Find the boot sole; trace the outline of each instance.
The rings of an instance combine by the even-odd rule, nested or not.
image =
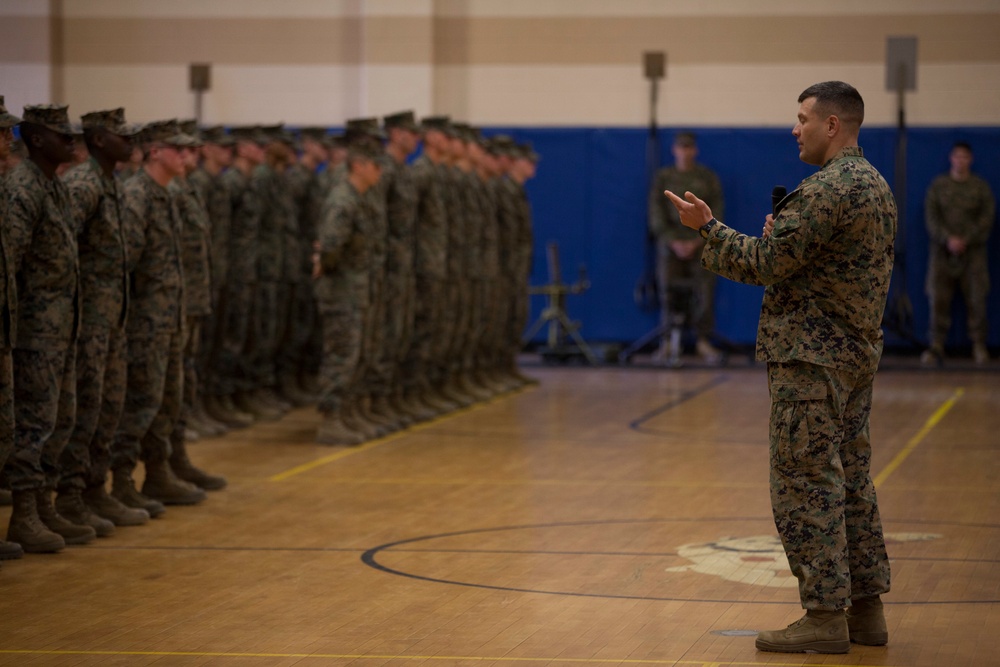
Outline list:
[[[873,633],[869,632],[870,633],[851,633],[850,642],[867,646],[885,646],[888,642],[888,632],[882,633],[877,632]]]
[[[65,544],[65,540],[61,543],[57,542],[28,545],[20,543],[24,553],[38,554],[43,553],[57,553],[63,550]]]
[[[850,649],[850,640],[820,641],[808,642],[800,644],[774,644],[763,641],[758,638],[755,643],[756,648],[763,651],[785,653],[808,653],[841,654],[849,653]]]

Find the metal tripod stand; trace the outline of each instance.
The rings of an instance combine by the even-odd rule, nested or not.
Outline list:
[[[547,245],[547,254],[550,284],[529,288],[529,294],[547,296],[547,305],[524,336],[524,342],[530,341],[543,327],[548,324],[547,345],[539,350],[543,359],[565,361],[574,357],[583,357],[592,365],[598,365],[598,359],[592,350],[579,333],[580,323],[570,320],[566,311],[566,296],[570,294],[579,294],[589,289],[590,284],[587,278],[585,268],[581,267],[578,281],[571,285],[562,282],[557,243],[550,241]],[[572,339],[575,344],[569,343],[567,337]]]

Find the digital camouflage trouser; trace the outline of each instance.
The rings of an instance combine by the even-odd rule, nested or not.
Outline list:
[[[881,594],[890,590],[890,573],[874,486],[870,476],[871,449],[869,427],[874,373],[847,371],[800,362],[767,363],[771,402],[770,425],[770,481],[773,516],[792,572],[798,580],[801,604],[805,609],[832,610],[846,608],[850,599]]]
[[[105,483],[110,463],[110,450],[123,408],[126,389],[126,336],[123,328],[84,327],[81,331],[77,346],[76,365],[76,421],[69,442],[63,451],[60,461],[59,489],[94,487]]]
[[[25,490],[56,487],[60,456],[71,434],[75,418],[75,344],[61,351],[13,349],[14,427],[14,446],[2,474],[12,490]]]

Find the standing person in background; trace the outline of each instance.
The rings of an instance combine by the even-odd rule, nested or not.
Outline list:
[[[253,185],[254,171],[266,160],[265,147],[269,142],[259,126],[232,127],[231,134],[236,140],[235,156],[231,167],[221,174],[221,183],[230,197],[231,213],[227,258],[228,270],[220,293],[225,305],[218,338],[216,385],[213,390],[215,405],[222,409],[210,414],[219,417],[236,415],[231,423],[244,423],[248,417],[252,420],[276,420],[282,416],[280,411],[259,401],[255,395],[247,354],[255,307],[260,253],[260,233],[263,208],[262,194]]]
[[[12,128],[21,122],[20,118],[8,112],[4,103],[4,97],[0,94],[0,471],[14,446],[14,404],[12,350],[15,336],[16,279],[14,266],[8,255],[7,223],[6,218],[7,196],[5,188],[5,169],[13,137]],[[0,540],[0,560],[20,558],[24,553],[18,543]],[[0,493],[4,496],[0,504],[11,505],[10,492],[3,488]]]
[[[957,286],[961,287],[968,314],[968,331],[973,347],[973,357],[976,365],[985,365],[989,360],[987,345],[987,296],[990,288],[987,242],[995,220],[995,199],[987,182],[972,172],[973,154],[971,146],[964,142],[956,142],[949,153],[950,171],[934,179],[927,192],[925,202],[925,216],[930,242],[926,289],[930,303],[930,347],[920,357],[924,366],[940,365],[944,358],[944,346],[951,323],[952,300]]]
[[[97,535],[91,526],[75,524],[58,514],[52,497],[58,478],[60,457],[72,431],[75,418],[75,353],[80,320],[80,280],[76,232],[68,190],[56,176],[58,165],[72,160],[73,136],[65,105],[25,106],[20,131],[30,156],[11,171],[6,183],[8,197],[4,228],[7,258],[15,270],[17,299],[13,353],[14,425],[14,447],[3,470],[4,481],[12,488],[13,508],[6,537],[30,553],[59,551],[67,544],[87,544]]]
[[[388,395],[378,397],[378,410],[383,413],[392,411],[406,425],[422,416],[423,412],[407,403],[403,398],[407,388],[416,389],[415,380],[402,373],[402,366],[410,347],[414,316],[416,281],[414,270],[416,239],[417,192],[411,169],[407,164],[407,158],[415,152],[420,142],[419,128],[413,111],[404,111],[383,117],[387,141],[384,154],[380,158],[382,173],[377,192],[384,198],[388,223],[388,255],[386,267],[386,353],[389,358],[392,373]]]
[[[199,422],[193,410],[199,402],[199,380],[197,369],[203,325],[212,312],[211,300],[210,227],[207,210],[196,189],[186,176],[197,168],[200,142],[197,125],[193,120],[180,125],[183,134],[194,139],[193,144],[180,147],[183,172],[172,180],[167,188],[171,195],[180,219],[179,237],[184,281],[183,295],[185,320],[181,341],[182,393],[182,408],[170,437],[171,444],[169,463],[173,472],[178,478],[205,490],[219,490],[227,485],[225,478],[205,472],[192,463],[187,452],[188,420],[193,419],[199,428],[208,429],[209,425]]]
[[[875,489],[870,475],[871,449],[869,430],[873,381],[883,347],[881,326],[893,264],[897,213],[894,197],[886,181],[863,156],[857,137],[864,118],[864,103],[856,88],[837,81],[812,85],[799,95],[798,120],[793,130],[801,161],[821,168],[792,191],[777,218],[767,215],[764,238],[748,237],[718,222],[708,204],[690,192],[666,194],[679,212],[680,222],[706,240],[701,265],[732,280],[765,286],[757,340],[757,359],[767,362],[770,394],[770,483],[773,515],[792,573],[796,576],[805,616],[783,630],[760,632],[755,645],[762,651],[847,653],[851,643],[886,645],[888,636],[880,595],[890,590],[890,564],[886,552]]]
[[[139,129],[125,123],[124,109],[118,108],[84,114],[82,125],[90,156],[87,162],[70,170],[62,177],[69,193],[77,232],[81,279],[81,324],[76,357],[76,420],[70,439],[61,457],[57,507],[61,514],[75,523],[91,525],[99,536],[112,534],[115,526],[143,525],[150,520],[146,510],[128,507],[106,492],[106,484],[115,432],[122,413],[126,390],[126,323],[129,306],[128,265],[125,240],[123,186],[114,169],[118,162],[128,160],[132,150],[132,138]]]
[[[696,332],[696,352],[709,365],[721,362],[721,354],[710,341],[715,329],[714,308],[715,275],[701,267],[699,259],[704,242],[695,232],[685,228],[679,219],[676,211],[662,195],[665,190],[676,192],[690,191],[705,201],[717,216],[724,217],[722,188],[718,177],[710,168],[697,162],[698,150],[695,135],[689,132],[679,132],[671,146],[675,164],[659,170],[654,176],[649,205],[649,229],[657,242],[657,285],[661,307],[661,325],[666,329],[671,325],[672,315],[684,307],[674,301],[675,292],[671,292],[672,286],[680,282],[690,284],[694,303],[690,318]],[[680,355],[680,350],[670,350],[669,336],[664,336],[654,357],[655,361],[662,363]]]
[[[368,436],[355,430],[344,419],[343,411],[346,405],[357,399],[356,394],[361,377],[360,361],[363,353],[365,321],[370,307],[371,289],[371,252],[369,241],[375,224],[374,215],[363,195],[378,183],[381,172],[378,162],[381,150],[376,141],[356,141],[350,145],[347,163],[348,175],[333,188],[324,205],[320,220],[313,262],[313,271],[319,312],[323,319],[324,347],[321,371],[322,391],[318,406],[323,418],[315,440],[321,444],[358,445]]]
[[[192,409],[201,421],[218,433],[224,433],[230,428],[247,426],[253,423],[252,416],[228,410],[215,399],[218,385],[218,352],[217,345],[225,316],[226,308],[223,291],[229,263],[229,245],[232,210],[229,194],[222,181],[222,175],[232,163],[235,140],[220,126],[212,126],[200,131],[203,142],[200,165],[187,177],[205,206],[210,226],[210,259],[211,314],[203,321],[202,350],[197,366],[200,392],[193,397],[197,401]]]
[[[174,198],[168,189],[169,182],[185,173],[181,148],[198,144],[197,140],[180,132],[177,120],[147,123],[140,136],[147,164],[126,181],[124,190],[124,219],[130,275],[130,311],[127,320],[127,384],[125,404],[112,447],[112,495],[129,507],[144,509],[154,518],[162,514],[167,504],[195,504],[205,499],[202,489],[177,477],[170,466],[171,440],[180,415],[183,389],[184,276],[180,236],[181,223]],[[135,486],[133,474],[141,458],[145,466],[145,478],[141,493]]]

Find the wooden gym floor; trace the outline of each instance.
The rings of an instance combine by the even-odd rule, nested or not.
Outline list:
[[[763,366],[658,370],[638,365],[626,368],[528,367],[540,385],[352,449],[319,447],[310,441],[319,417],[305,408],[280,421],[191,445],[192,457],[206,468],[227,475],[231,486],[197,507],[171,508],[163,518],[83,547],[3,563],[0,573],[0,665],[303,666],[610,665],[866,665],[943,667],[1000,665],[1000,366],[994,368],[924,371],[907,364],[891,364],[878,375],[872,423],[875,475],[893,566],[893,591],[885,597],[890,635],[889,647],[853,647],[849,655],[828,656],[760,653],[754,649],[754,630],[782,627],[802,614],[770,517],[767,480],[767,389]]]

